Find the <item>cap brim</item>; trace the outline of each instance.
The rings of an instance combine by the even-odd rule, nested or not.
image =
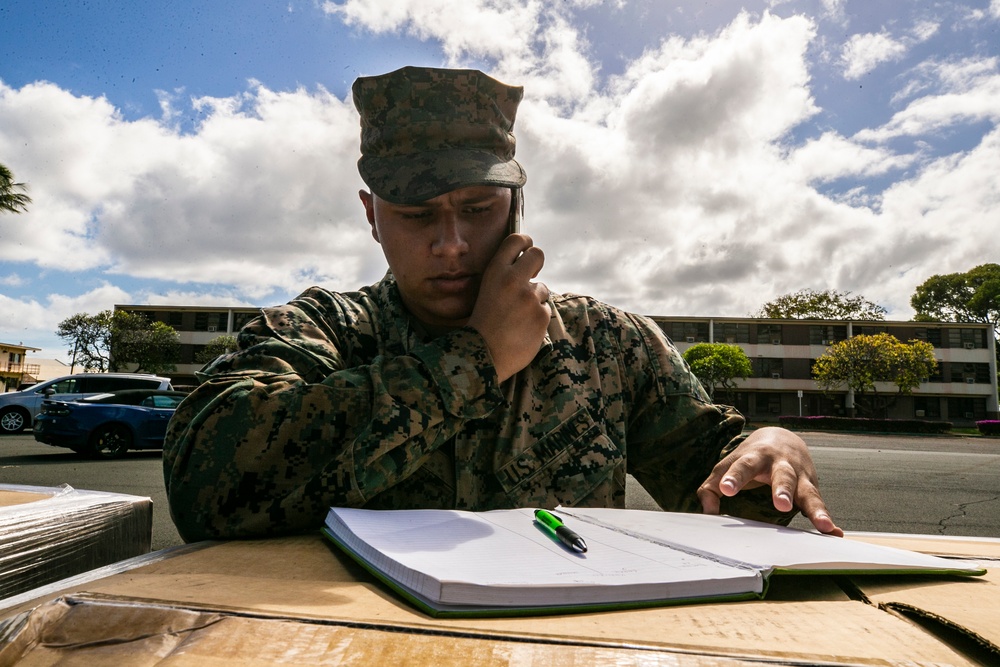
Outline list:
[[[382,199],[397,204],[416,204],[460,188],[481,185],[520,188],[526,183],[526,174],[516,160],[502,158],[490,152],[472,151],[465,149],[450,149],[395,157],[383,157],[363,156],[358,163],[360,175],[373,193]]]

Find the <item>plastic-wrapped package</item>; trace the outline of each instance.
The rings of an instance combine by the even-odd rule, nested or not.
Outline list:
[[[18,485],[0,484],[0,599],[4,598],[86,571],[149,552],[152,533],[152,502],[150,498],[99,491],[78,490],[66,485],[54,488]]]

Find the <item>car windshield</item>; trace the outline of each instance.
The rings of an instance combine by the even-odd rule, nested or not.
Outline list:
[[[152,395],[142,401],[142,405],[148,407],[171,409],[177,408],[183,397],[176,396],[156,395]]]
[[[35,389],[36,393],[48,392],[50,391],[57,394],[70,393],[75,393],[77,389],[77,378],[65,378],[65,379],[49,384],[43,386]]]

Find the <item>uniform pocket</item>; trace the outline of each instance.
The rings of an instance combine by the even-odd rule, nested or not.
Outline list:
[[[624,457],[617,447],[592,419],[586,407],[581,409],[538,441],[531,449],[524,452],[498,470],[497,476],[512,505],[553,507],[557,504],[574,506],[596,493],[601,496],[588,504],[610,504],[615,484],[613,482],[616,470],[624,485]]]

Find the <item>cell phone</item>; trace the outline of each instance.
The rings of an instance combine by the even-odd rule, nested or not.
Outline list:
[[[520,189],[512,189],[511,205],[508,218],[508,235],[511,234],[519,233],[520,229],[520,214],[522,210],[522,193]]]

